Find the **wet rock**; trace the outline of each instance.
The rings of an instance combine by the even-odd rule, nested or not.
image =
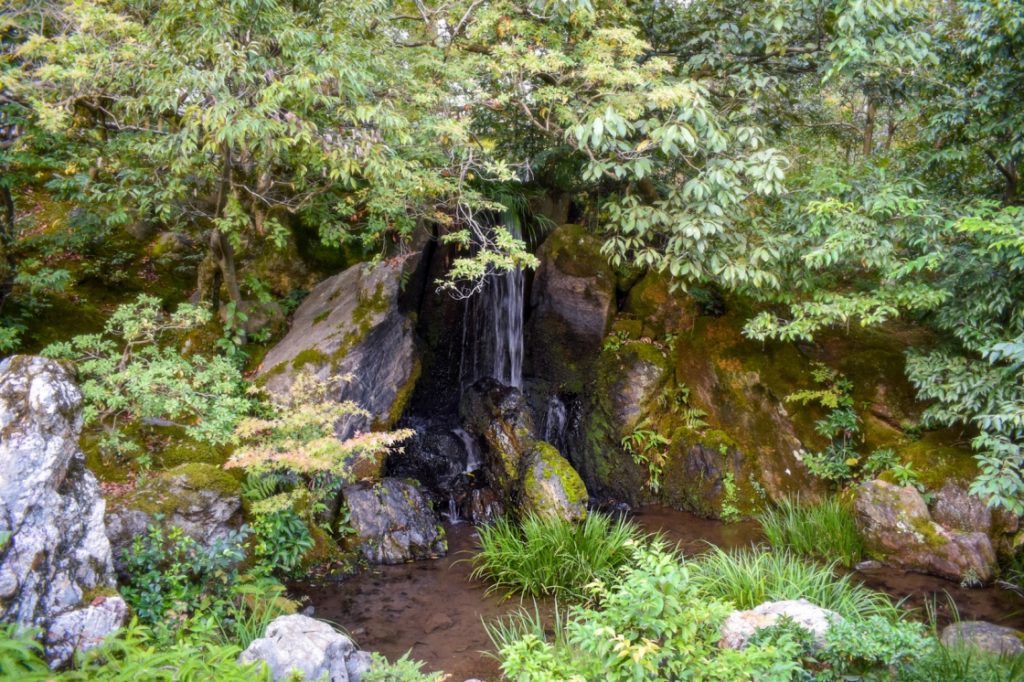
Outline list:
[[[78,608],[86,592],[115,586],[110,544],[103,528],[105,504],[95,477],[86,468],[78,442],[82,423],[82,395],[64,368],[52,360],[28,356],[13,356],[0,363],[0,530],[7,539],[0,546],[0,620],[49,629],[62,616]],[[64,656],[64,644],[59,650],[46,651],[54,663]],[[55,631],[53,642],[63,641]],[[70,630],[69,620],[60,627]]]
[[[52,667],[60,667],[70,662],[76,652],[83,652],[96,646],[124,624],[128,615],[128,606],[120,596],[98,597],[91,605],[62,614],[53,620],[45,634],[45,644],[48,658]]]
[[[593,377],[595,364],[615,308],[616,275],[600,251],[601,241],[578,225],[563,225],[551,233],[537,252],[540,262],[533,281],[530,320],[526,333],[528,346],[544,350],[532,355],[532,374],[549,382],[552,389],[563,392],[582,393],[586,385]]]
[[[566,520],[575,521],[583,519],[586,515],[588,496],[586,488],[581,478],[565,458],[561,456],[553,446],[544,442],[538,442],[526,458],[523,469],[522,496],[522,506],[523,510],[541,517],[558,517]]]
[[[944,628],[940,637],[942,644],[946,646],[964,645],[974,647],[984,651],[999,655],[1015,656],[1024,653],[1024,632],[982,621],[963,621],[958,623],[953,623]]]
[[[817,606],[804,599],[773,602],[766,602],[750,610],[732,612],[722,625],[719,646],[724,648],[741,649],[745,647],[750,639],[758,630],[776,625],[780,618],[787,617],[796,624],[813,635],[815,645],[821,647],[825,645],[825,635],[832,624],[843,619],[835,612]]]
[[[481,438],[487,446],[483,450],[483,469],[488,482],[494,487],[503,500],[511,500],[515,495],[519,486],[522,463],[533,442],[534,424],[531,413],[522,393],[517,389],[503,385],[492,379],[485,379],[476,383],[466,392],[460,407],[460,412],[467,431]]]
[[[865,560],[858,563],[854,566],[854,570],[859,571],[873,571],[881,569],[884,565],[882,563],[876,560]]]
[[[969,494],[964,486],[954,481],[948,481],[936,495],[932,508],[932,517],[935,522],[949,529],[965,532],[977,532],[989,534],[993,526],[993,517],[991,509],[980,499]]]
[[[437,557],[446,553],[447,547],[444,533],[426,496],[415,482],[390,478],[386,478],[377,483],[363,482],[346,487],[343,492],[350,514],[350,522],[359,539],[361,553],[369,562],[391,564]]]
[[[178,466],[153,476],[146,484],[111,504],[111,508],[106,517],[107,535],[113,548],[115,564],[121,569],[123,551],[130,547],[134,538],[144,534],[159,514],[164,528],[179,527],[187,535],[204,545],[221,539],[239,525],[242,504],[238,480],[218,466],[202,463],[190,463]]]
[[[298,614],[278,617],[268,625],[263,637],[255,640],[239,657],[239,663],[251,663],[261,661],[267,665],[272,681],[289,680],[298,673],[306,680],[324,680],[328,682],[359,682],[369,667],[367,653],[358,651],[352,640],[326,623]]]
[[[875,480],[863,484],[857,489],[854,507],[859,530],[863,536],[868,553],[886,563],[901,568],[929,573],[957,581],[985,583],[991,580],[995,569],[996,557],[988,536],[979,532],[964,533],[948,529],[934,522],[920,493],[911,486],[899,487],[881,480]]]
[[[460,517],[474,524],[488,523],[503,515],[505,510],[504,506],[498,496],[492,488],[485,486],[470,489],[458,502],[458,509]]]
[[[466,473],[468,458],[465,445],[448,427],[429,428],[423,433],[418,433],[405,448],[401,455],[390,458],[387,469],[390,476],[401,478],[413,478],[436,495],[444,495],[453,490],[459,478]]]
[[[399,303],[403,278],[416,268],[420,256],[413,255],[376,264],[360,263],[319,284],[294,313],[291,327],[284,339],[267,353],[258,375],[269,390],[280,395],[287,395],[298,371],[307,369],[323,380],[333,376],[351,377],[330,396],[337,401],[352,401],[369,412],[370,416],[353,415],[342,419],[337,426],[338,437],[346,438],[375,426],[391,427],[400,416],[419,376],[420,362],[414,343],[414,325],[411,317],[403,312]]]

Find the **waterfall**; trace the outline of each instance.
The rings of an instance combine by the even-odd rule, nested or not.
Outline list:
[[[552,395],[547,402],[546,412],[543,427],[543,440],[555,446],[560,452],[564,452],[565,433],[567,422],[567,408],[558,396]]]
[[[462,354],[460,362],[460,382],[463,389],[481,378],[492,378],[506,385],[518,388],[522,387],[524,304],[524,275],[520,269],[490,274],[482,291],[465,302],[463,325]],[[517,239],[522,237],[517,221],[505,216],[503,226]]]
[[[451,433],[462,442],[467,454],[467,460],[465,468],[465,473],[471,473],[478,470],[482,465],[482,455],[478,442],[467,432],[461,428],[456,428]]]

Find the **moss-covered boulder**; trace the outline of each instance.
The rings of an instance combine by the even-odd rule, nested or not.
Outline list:
[[[178,527],[195,540],[204,544],[221,538],[241,522],[240,480],[218,466],[202,463],[183,464],[153,476],[143,485],[122,496],[110,498],[106,516],[107,534],[114,552],[115,564],[120,563],[122,551],[129,547],[135,537],[145,533],[149,525],[159,520],[164,527]]]
[[[869,554],[879,561],[902,568],[936,575],[961,582],[982,584],[991,581],[996,567],[996,556],[988,536],[981,532],[961,532],[944,527],[934,521],[921,494],[912,486],[900,487],[881,480],[874,480],[863,484],[857,489],[854,506],[857,523]]]
[[[460,413],[465,429],[484,443],[482,467],[487,480],[501,498],[507,501],[514,499],[518,492],[523,462],[534,442],[534,424],[532,415],[521,391],[501,384],[491,379],[483,379],[468,389],[460,406]]]
[[[562,225],[552,232],[538,250],[540,265],[536,271],[531,293],[531,312],[526,332],[526,344],[533,349],[526,372],[548,384],[552,392],[580,394],[592,378],[596,360],[616,306],[616,277],[606,258],[600,253],[601,240],[578,225]]]
[[[587,490],[581,478],[568,461],[550,444],[538,441],[523,462],[521,510],[543,517],[557,517],[571,521],[582,520],[586,515],[586,507],[588,500]]]
[[[337,425],[338,437],[347,438],[362,430],[391,427],[401,415],[419,376],[420,366],[414,335],[414,315],[404,311],[400,301],[403,283],[417,267],[420,258],[415,254],[377,264],[360,263],[318,285],[295,312],[290,330],[283,340],[268,352],[259,371],[259,378],[273,394],[287,395],[298,371],[309,370],[322,379],[337,375],[350,378],[331,396],[338,401],[351,401],[369,412],[370,416],[351,415]]]

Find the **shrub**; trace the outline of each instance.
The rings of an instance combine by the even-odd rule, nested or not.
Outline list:
[[[852,513],[848,507],[835,497],[819,503],[801,504],[799,500],[785,499],[775,507],[763,512],[758,519],[771,546],[778,549],[788,549],[797,554],[837,562],[846,567],[852,566],[861,560],[865,550]]]
[[[631,563],[613,583],[598,581],[591,587],[594,607],[573,606],[554,641],[549,641],[537,618],[518,616],[519,621],[506,621],[505,628],[490,628],[505,677],[525,682],[559,680],[605,680],[609,682],[644,680],[655,682],[685,679],[728,680],[787,680],[800,670],[796,643],[775,642],[767,646],[750,646],[743,650],[718,649],[719,627],[732,607],[723,601],[708,599],[696,587],[687,564],[659,543],[638,547]]]
[[[806,561],[789,551],[766,551],[755,549],[727,552],[714,547],[711,551],[692,562],[694,582],[707,597],[731,602],[741,609],[750,609],[766,601],[786,600],[804,598],[817,605],[854,620],[880,615],[890,620],[898,619],[899,611],[888,596],[854,583],[850,576],[836,576],[833,569],[836,564],[820,565]]]
[[[592,513],[578,525],[561,519],[528,515],[518,526],[506,517],[479,530],[481,550],[473,559],[473,577],[485,579],[493,584],[491,588],[528,596],[551,596],[572,601],[587,599],[586,586],[597,579],[608,579],[631,558],[641,536],[635,526],[624,520],[614,520],[600,513]]]
[[[410,659],[408,652],[394,662],[390,662],[375,651],[372,655],[373,660],[372,667],[362,676],[363,682],[441,682],[448,677],[440,673],[424,673],[422,669],[423,663]]]

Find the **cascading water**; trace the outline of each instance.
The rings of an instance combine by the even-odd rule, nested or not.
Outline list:
[[[456,428],[451,433],[462,442],[467,454],[467,459],[465,469],[465,473],[471,473],[478,470],[482,464],[482,454],[479,445],[473,437],[462,428]]]
[[[520,268],[491,275],[480,293],[466,300],[465,304],[460,381],[462,389],[483,378],[492,378],[506,385],[518,388],[522,387],[524,304],[524,275]],[[506,217],[501,225],[519,240],[522,235],[518,223],[513,219]]]
[[[548,398],[543,429],[543,439],[556,447],[560,451],[564,451],[567,420],[567,408],[558,396],[553,395]]]

